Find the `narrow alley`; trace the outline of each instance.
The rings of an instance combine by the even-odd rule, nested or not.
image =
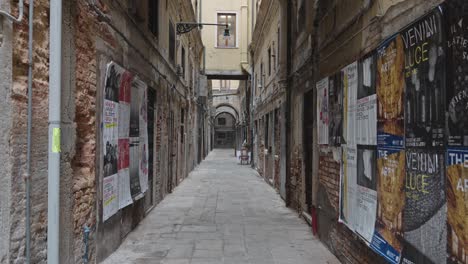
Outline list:
[[[336,259],[311,232],[311,228],[290,209],[286,208],[283,201],[275,191],[248,166],[238,166],[232,150],[217,150],[210,153],[204,162],[162,202],[156,207],[124,241],[118,250],[105,260],[104,264],[120,263],[209,264],[231,263],[239,264],[282,263],[286,264],[317,263],[339,263]]]

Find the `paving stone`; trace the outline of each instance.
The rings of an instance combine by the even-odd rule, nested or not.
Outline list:
[[[231,150],[215,150],[179,186],[158,205],[151,212],[137,228],[129,234],[118,250],[102,263],[108,264],[121,263],[188,264],[303,264],[338,264],[339,262],[324,246],[321,242],[312,235],[311,228],[292,210],[285,207],[284,202],[272,188],[249,167],[237,165]]]

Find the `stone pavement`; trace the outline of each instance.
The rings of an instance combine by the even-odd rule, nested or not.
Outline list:
[[[293,211],[285,207],[284,203],[274,189],[257,176],[257,173],[248,166],[237,165],[232,150],[214,150],[201,165],[155,208],[125,240],[118,250],[102,263],[109,264],[120,263],[201,264],[306,264],[335,264],[339,262],[312,234],[308,225]]]

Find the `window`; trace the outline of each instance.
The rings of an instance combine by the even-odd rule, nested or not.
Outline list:
[[[275,48],[275,44],[273,41],[272,48],[272,52],[271,57],[272,59],[273,71],[276,71],[276,65],[277,67],[276,61],[277,61],[276,57]]]
[[[226,124],[226,118],[220,118],[222,117],[218,118],[218,125],[223,126],[227,125]]]
[[[226,91],[230,90],[231,85],[230,80],[220,80],[220,90],[222,91]]]
[[[264,130],[265,128],[264,134],[265,132],[265,146],[263,146],[267,149],[269,146],[269,114],[268,114],[264,116],[265,123]]]
[[[217,47],[222,48],[235,48],[237,45],[236,40],[237,42],[237,35],[236,37],[237,32],[236,23],[236,14],[234,13],[218,13],[217,22],[219,24],[226,24],[229,26],[230,36],[228,37],[224,36],[225,32],[225,27],[221,26],[217,27]]]
[[[186,64],[186,58],[185,49],[186,48],[182,47],[181,54],[181,64],[182,76],[185,80]]]
[[[280,27],[278,27],[277,36],[278,40],[277,38],[277,51],[276,49],[277,58],[276,63],[277,61],[277,65],[279,65],[280,51]]]
[[[263,63],[262,61],[260,68],[261,66],[260,72],[260,76],[261,74],[260,79],[261,77],[260,82],[260,87],[262,88],[264,85],[264,70]]]
[[[149,0],[148,3],[148,13],[149,11],[148,18],[148,26],[153,35],[158,36],[159,28],[159,0]]]
[[[271,63],[272,57],[271,46],[268,50],[268,75],[271,76],[271,67],[272,69],[271,65],[272,67]]]
[[[174,26],[172,22],[173,21],[169,21],[169,58],[172,63],[176,62],[175,61],[175,31]]]
[[[181,141],[183,144],[184,140],[184,128],[185,116],[185,112],[183,108],[181,108],[181,118],[180,116],[181,124],[180,129],[181,137]]]

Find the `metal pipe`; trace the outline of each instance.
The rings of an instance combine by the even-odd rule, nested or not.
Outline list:
[[[24,5],[23,0],[19,0],[18,7],[18,9],[19,13],[17,18],[16,18],[9,13],[5,11],[1,10],[0,11],[0,15],[4,16],[12,21],[16,23],[20,23],[22,21],[24,12],[23,9],[24,9]]]
[[[30,252],[31,246],[30,247],[31,238],[30,203],[30,192],[31,186],[30,182],[31,149],[32,127],[32,82],[33,60],[33,38],[34,16],[34,1],[30,0],[29,9],[29,22],[28,56],[28,93],[27,126],[27,160],[25,177],[26,199],[26,222],[25,226],[26,238],[26,263],[29,264],[30,262],[31,256]]]
[[[50,0],[50,59],[49,100],[49,122],[48,166],[48,224],[47,247],[47,264],[59,264],[59,226],[60,221],[59,212],[60,178],[60,143],[61,103],[61,70],[62,48],[62,0]]]

